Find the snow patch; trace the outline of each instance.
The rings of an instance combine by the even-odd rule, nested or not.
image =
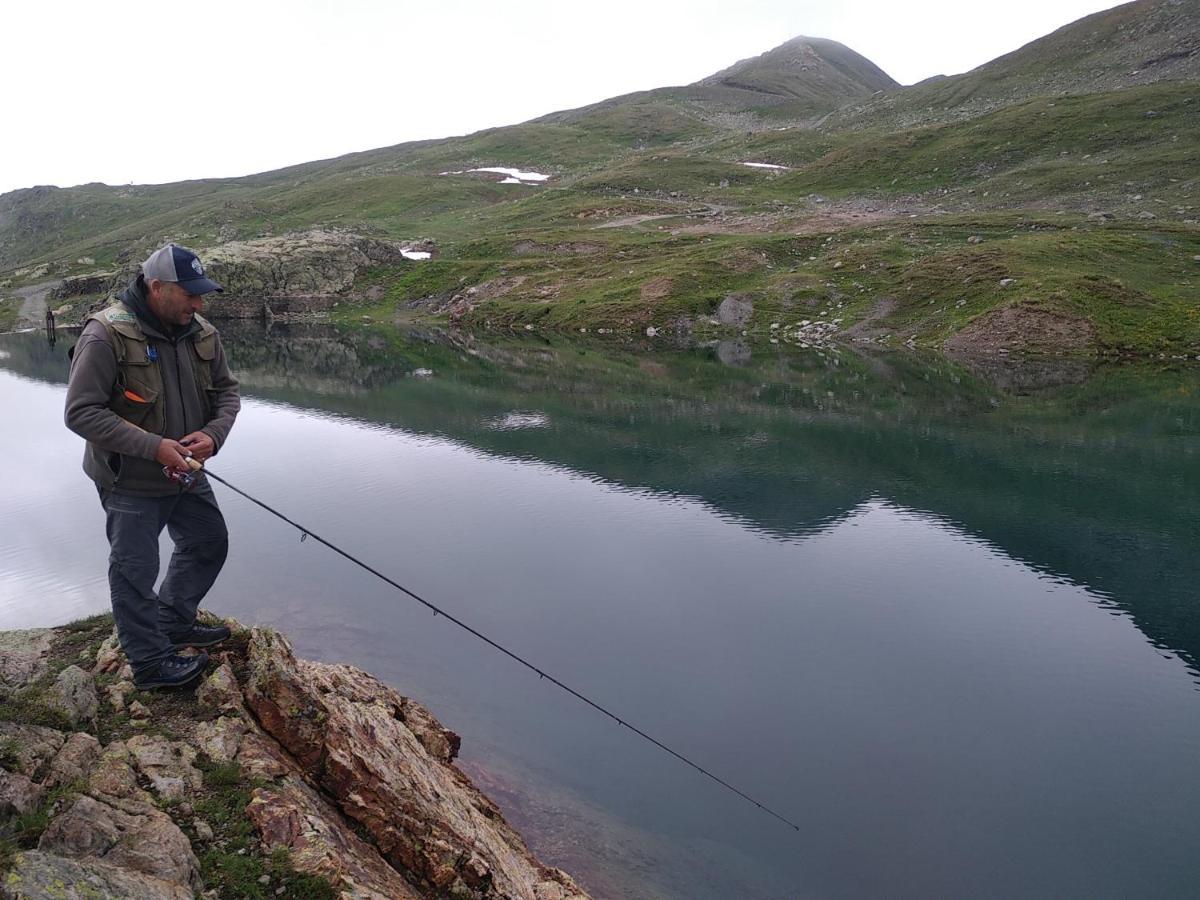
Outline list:
[[[788,170],[791,168],[786,166],[759,162],[741,162],[742,165],[749,167],[773,170]]]
[[[455,170],[438,173],[442,176],[451,175],[458,175],[478,172],[505,175],[504,179],[498,182],[504,184],[535,184],[547,181],[552,176],[534,171],[523,171],[515,168],[503,167],[480,167],[467,170]]]
[[[413,250],[408,248],[402,248],[400,252],[404,258],[412,260],[425,260],[430,259],[432,254],[430,252]]]
[[[498,431],[506,431],[530,429],[547,427],[550,423],[549,417],[543,413],[519,412],[511,412],[503,416],[492,419],[484,423],[487,428]]]

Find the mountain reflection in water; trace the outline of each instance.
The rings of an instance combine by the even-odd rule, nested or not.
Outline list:
[[[751,343],[660,350],[442,332],[226,323],[221,332],[249,403],[217,471],[440,602],[584,690],[785,812],[808,817],[801,839],[712,792],[565,700],[551,697],[389,595],[295,544],[296,533],[222,498],[238,547],[221,582],[222,610],[284,628],[304,654],[361,665],[411,692],[464,734],[464,763],[531,836],[536,847],[606,896],[764,896],[963,893],[974,883],[1000,893],[1179,894],[1200,872],[1192,853],[1200,831],[1187,809],[1200,799],[1186,762],[1200,745],[1194,684],[1200,652],[1198,584],[1200,374],[1196,369],[834,352],[800,354]],[[0,460],[10,472],[65,458],[69,463],[13,487],[5,530],[24,522],[0,562],[13,577],[0,601],[0,628],[49,623],[104,608],[103,543],[95,521],[70,530],[88,551],[54,553],[56,519],[93,500],[77,468],[81,445],[57,423],[68,339],[51,348],[37,334],[0,337],[0,394],[7,409],[27,403],[47,446],[34,453],[0,437]],[[75,606],[28,605],[29,591],[72,596]]]

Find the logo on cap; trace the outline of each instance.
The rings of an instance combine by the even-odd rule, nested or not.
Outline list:
[[[204,276],[204,271],[202,266],[198,258],[194,257],[191,261],[191,266],[196,273],[200,276]]]

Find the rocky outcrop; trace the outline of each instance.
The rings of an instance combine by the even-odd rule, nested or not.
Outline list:
[[[192,695],[140,695],[141,718],[133,720],[123,704],[97,702],[97,692],[124,696],[124,660],[107,631],[99,632],[81,655],[76,633],[69,642],[57,631],[21,633],[37,650],[26,654],[1,696],[22,701],[10,708],[31,708],[35,697],[78,731],[0,720],[0,840],[14,833],[21,843],[0,874],[0,898],[69,897],[185,898],[239,893],[225,882],[215,894],[200,861],[230,843],[229,821],[252,825],[255,842],[236,851],[264,861],[285,853],[293,872],[323,879],[343,898],[498,900],[581,900],[587,896],[567,874],[538,862],[498,809],[454,764],[461,740],[423,707],[356,668],[297,660],[285,638],[269,630],[240,631]],[[243,788],[235,807],[212,819],[233,771]],[[92,673],[70,665],[53,674],[67,656],[96,659]],[[40,833],[22,836],[17,819],[45,821]],[[169,724],[169,734],[155,731],[159,721]]]
[[[66,277],[50,291],[50,297],[61,300],[92,296],[101,294],[108,295],[118,290],[124,286],[120,271],[99,271]]]
[[[226,243],[200,252],[210,275],[224,286],[225,292],[206,306],[208,313],[215,318],[250,318],[304,314],[326,310],[337,300],[351,291],[357,278],[370,268],[382,265],[414,265],[402,253],[415,245],[368,237],[342,230],[315,229],[309,231],[247,241]]]
[[[408,872],[418,886],[431,895],[461,897],[524,897],[553,900],[584,895],[565,873],[539,865],[499,811],[452,763],[459,749],[459,736],[442,727],[424,708],[353,667],[297,661],[283,637],[256,629],[248,655],[247,704],[263,726],[348,816],[366,829],[383,858],[395,868]]]
[[[362,275],[375,266],[420,265],[404,252],[437,255],[436,245],[429,239],[401,242],[361,235],[347,230],[318,228],[300,232],[196,248],[209,275],[224,287],[223,293],[209,297],[205,305],[205,316],[215,319],[285,319],[325,312],[344,299],[360,299],[356,284]],[[140,259],[128,259],[120,270],[67,277],[55,287],[52,296],[62,299],[101,295],[105,298],[89,305],[89,310],[106,306],[140,272]],[[371,299],[370,290],[362,290],[361,298]]]

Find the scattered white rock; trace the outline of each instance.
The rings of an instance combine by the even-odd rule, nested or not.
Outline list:
[[[646,337],[655,337],[658,333],[658,329],[653,326],[648,326],[645,331]]]
[[[411,374],[412,377],[419,377],[421,378],[430,377],[434,374],[433,370],[426,368],[416,368]]]
[[[973,235],[967,238],[968,243],[973,244],[978,244],[982,243],[982,237],[978,235]]]
[[[1016,278],[1005,278],[1001,279],[999,283],[1001,287],[1008,287],[1016,283]]]

